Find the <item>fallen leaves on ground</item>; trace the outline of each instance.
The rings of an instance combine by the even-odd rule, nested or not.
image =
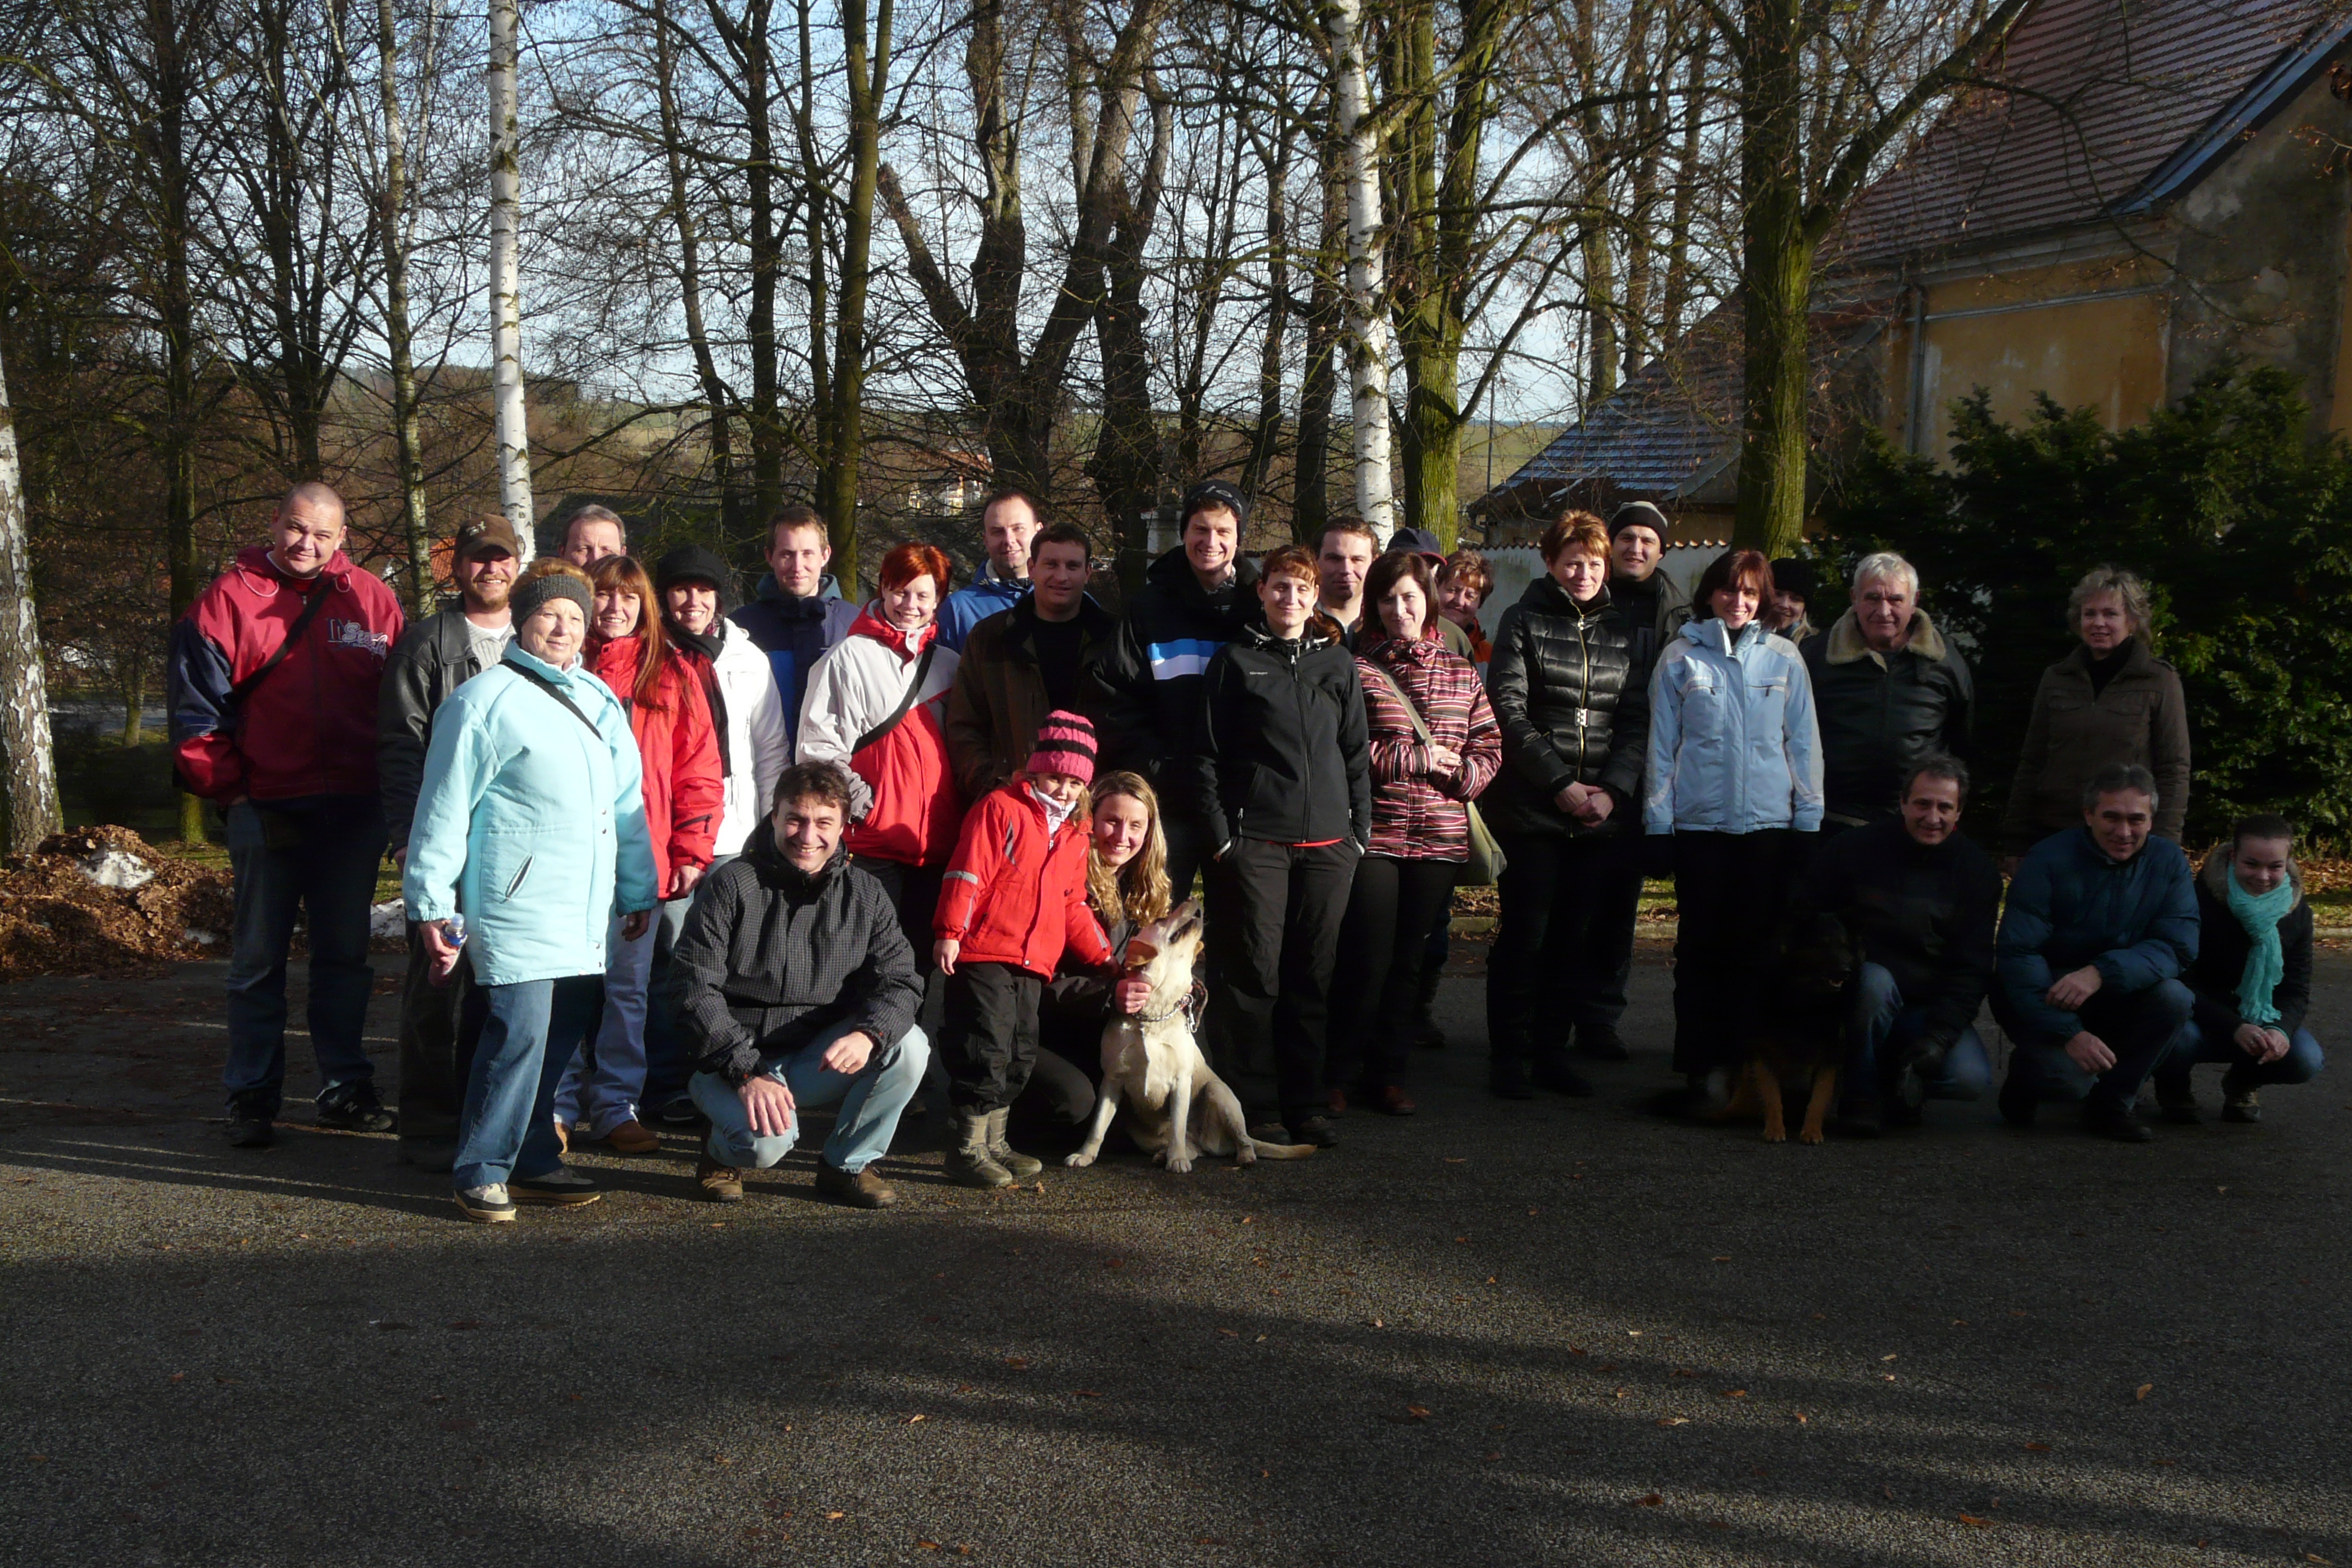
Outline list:
[[[1634,1500],[1636,1506],[1651,1507],[1661,1506],[1664,1500],[1661,1495],[1654,1493],[1650,1493]]]
[[[1957,1516],[1959,1522],[1971,1527],[1981,1529],[1990,1528],[1993,1521],[1966,1513],[1961,1513]]]
[[[2135,1394],[2135,1399],[2144,1401],[2153,1390],[2153,1383],[2139,1385]]]

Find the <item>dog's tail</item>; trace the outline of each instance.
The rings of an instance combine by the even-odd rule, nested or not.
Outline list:
[[[1318,1152],[1318,1146],[1311,1144],[1286,1144],[1267,1142],[1253,1137],[1249,1141],[1255,1155],[1260,1158],[1276,1160],[1294,1160],[1308,1158]]]

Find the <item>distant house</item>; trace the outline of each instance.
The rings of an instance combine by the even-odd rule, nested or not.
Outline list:
[[[2352,430],[2352,13],[2329,0],[2042,0],[2018,26],[1989,74],[2001,81],[1958,100],[1862,198],[1820,258],[1813,350],[1816,450],[1874,423],[1907,451],[1942,456],[1951,403],[1981,386],[2002,418],[2026,414],[2038,395],[2096,409],[2111,429],[2135,423],[2231,358],[2277,364],[2301,376],[2316,430]],[[1737,477],[1741,375],[1737,300],[1717,311],[1477,504],[1499,525],[1566,504],[1653,499],[1692,532],[1725,533]]]

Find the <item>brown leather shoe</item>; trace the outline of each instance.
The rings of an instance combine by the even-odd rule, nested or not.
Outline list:
[[[1383,1114],[1395,1117],[1410,1116],[1416,1112],[1418,1107],[1401,1087],[1391,1084],[1384,1086],[1367,1097],[1372,1108]]]
[[[640,1155],[658,1152],[660,1149],[659,1138],[640,1122],[633,1119],[613,1128],[605,1136],[606,1142],[616,1152],[626,1155]]]
[[[1349,1105],[1348,1095],[1343,1088],[1335,1087],[1328,1089],[1327,1096],[1328,1116],[1334,1118],[1344,1116]]]
[[[719,1163],[706,1152],[698,1164],[697,1178],[701,1195],[705,1200],[719,1203],[738,1203],[743,1199],[740,1171]]]
[[[844,1205],[869,1209],[879,1209],[893,1206],[897,1201],[897,1193],[870,1165],[854,1174],[820,1162],[814,1187],[820,1194]]]

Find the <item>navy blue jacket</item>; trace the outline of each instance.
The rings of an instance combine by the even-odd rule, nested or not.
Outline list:
[[[845,636],[858,616],[857,605],[842,597],[836,582],[829,574],[824,576],[818,595],[803,599],[782,592],[771,574],[761,577],[753,602],[739,607],[729,617],[769,659],[783,709],[788,743],[797,745],[797,726],[810,673],[821,657]]]
[[[2200,921],[2190,867],[2179,845],[2152,836],[2139,854],[2125,863],[2112,860],[2099,848],[2087,827],[2075,827],[2043,839],[2024,857],[2012,881],[1997,941],[1996,998],[2005,1026],[2062,1040],[2080,1031],[2078,1016],[2053,1006],[2043,994],[2058,977],[2088,964],[2096,966],[2105,989],[2129,995],[2183,975],[2200,951]]]

